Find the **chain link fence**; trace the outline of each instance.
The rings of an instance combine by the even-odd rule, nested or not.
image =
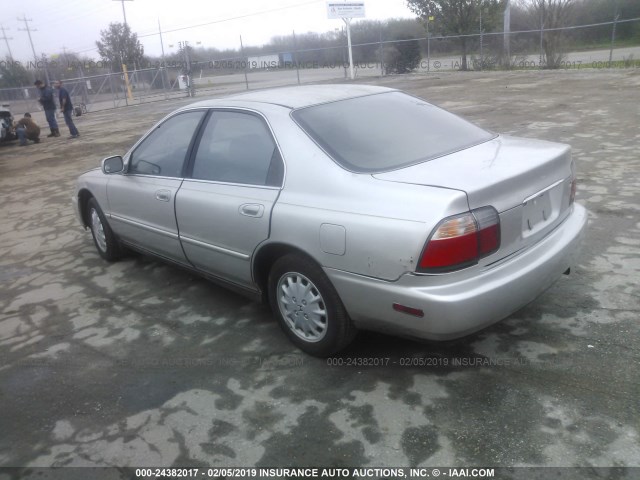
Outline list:
[[[353,44],[355,79],[388,75],[408,70],[402,65],[404,52],[414,50],[409,71],[425,74],[465,69],[478,71],[493,70],[563,68],[567,69],[640,68],[640,42],[634,45],[616,43],[616,29],[623,25],[639,25],[640,18],[561,28],[505,32],[487,32],[458,36],[442,36],[432,35],[428,37],[384,40],[381,29],[379,42]],[[291,48],[252,56],[241,54],[234,57],[186,63],[165,63],[154,68],[140,69],[128,72],[128,82],[124,73],[109,73],[65,79],[64,85],[70,93],[74,104],[85,107],[85,112],[89,112],[192,95],[205,96],[221,93],[226,94],[252,89],[348,79],[349,66],[346,44],[333,47],[296,49],[295,38]],[[32,86],[0,89],[0,103],[11,105],[15,112],[40,110],[37,90]],[[610,44],[585,49],[583,38],[596,30],[610,32]]]

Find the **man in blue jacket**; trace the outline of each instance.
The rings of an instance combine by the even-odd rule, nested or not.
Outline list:
[[[78,131],[74,124],[72,117],[73,107],[70,96],[67,90],[63,87],[61,81],[57,81],[54,83],[54,87],[59,90],[59,98],[60,108],[63,113],[65,122],[69,129],[70,133],[70,138],[76,138],[80,136]]]
[[[39,101],[44,110],[46,119],[49,125],[51,132],[47,137],[59,137],[60,135],[58,125],[55,116],[56,105],[55,104],[52,89],[40,80],[36,80],[34,84],[40,91],[40,97]]]

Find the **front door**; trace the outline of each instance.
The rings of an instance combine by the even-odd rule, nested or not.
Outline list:
[[[202,109],[177,114],[159,125],[134,149],[129,158],[127,172],[122,175],[111,175],[107,187],[107,193],[110,213],[110,224],[117,235],[122,239],[152,253],[180,263],[188,264],[180,245],[175,214],[175,202],[176,194],[183,180],[183,167],[199,125],[206,113]]]

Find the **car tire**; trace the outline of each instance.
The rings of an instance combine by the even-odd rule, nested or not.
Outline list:
[[[299,348],[308,354],[319,357],[326,357],[336,353],[346,347],[353,339],[357,331],[347,313],[335,289],[326,275],[318,265],[310,259],[300,254],[287,254],[276,261],[270,271],[268,282],[268,291],[270,306],[281,327],[290,340]]]
[[[92,234],[95,246],[100,256],[107,261],[112,262],[121,257],[121,249],[117,239],[110,227],[103,212],[95,199],[96,198],[90,198],[87,204],[87,222]]]

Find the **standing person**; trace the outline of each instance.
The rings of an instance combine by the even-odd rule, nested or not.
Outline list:
[[[66,125],[68,126],[70,133],[70,138],[76,138],[80,136],[78,131],[73,122],[72,117],[73,107],[70,96],[67,90],[63,87],[61,81],[54,82],[54,87],[59,90],[59,98],[60,108],[62,111]]]
[[[60,135],[58,125],[55,116],[55,112],[56,108],[53,95],[53,90],[39,79],[34,84],[40,91],[40,97],[39,101],[43,108],[45,113],[46,119],[49,125],[51,132],[47,137],[59,137]]]
[[[16,133],[19,139],[20,146],[27,146],[27,140],[31,140],[35,143],[39,143],[40,127],[31,119],[31,113],[25,113],[23,118],[16,122]]]

